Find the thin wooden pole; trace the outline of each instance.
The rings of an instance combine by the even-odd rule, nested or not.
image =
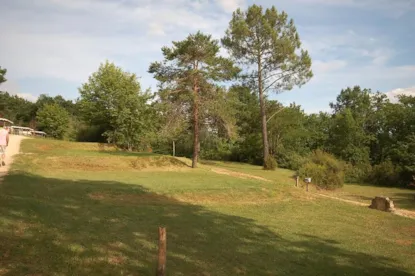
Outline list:
[[[296,176],[296,187],[298,187],[299,180],[299,176]]]
[[[166,228],[164,227],[159,227],[159,240],[158,259],[158,263],[157,272],[156,276],[165,276],[166,270]]]

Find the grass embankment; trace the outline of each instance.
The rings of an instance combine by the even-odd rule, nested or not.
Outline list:
[[[168,258],[167,267],[169,275],[409,275],[415,274],[415,220],[405,218],[307,194],[302,190],[293,187],[290,171],[263,172],[258,167],[228,163],[202,166],[194,171],[180,161],[174,161],[169,157],[146,154],[125,154],[91,144],[79,144],[39,140],[26,140],[23,145],[23,154],[17,157],[13,169],[0,186],[0,275],[154,275],[156,262],[157,226],[166,226],[168,238]],[[212,168],[225,168],[231,171],[256,175],[272,181],[265,181],[212,172]],[[133,165],[133,161],[146,165],[141,167]]]

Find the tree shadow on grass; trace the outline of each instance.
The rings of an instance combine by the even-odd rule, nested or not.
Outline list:
[[[299,233],[295,241],[283,239],[267,228],[256,224],[253,220],[212,211],[202,207],[179,202],[173,198],[153,193],[138,185],[129,185],[115,182],[77,181],[44,178],[37,176],[15,172],[8,176],[0,187],[0,269],[1,275],[155,275],[158,226],[167,226],[168,256],[167,267],[168,275],[349,275],[411,275],[396,266],[395,260],[350,251],[340,248],[337,242]]]

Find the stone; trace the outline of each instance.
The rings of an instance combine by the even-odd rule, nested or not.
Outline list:
[[[372,201],[371,205],[368,207],[370,208],[382,211],[389,212],[395,212],[395,208],[392,199],[391,201],[388,197],[382,196],[376,196]]]

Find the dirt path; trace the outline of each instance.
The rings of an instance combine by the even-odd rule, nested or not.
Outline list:
[[[6,166],[4,166],[0,167],[0,180],[7,174],[13,161],[13,157],[17,154],[19,154],[21,141],[27,138],[27,137],[15,135],[10,135],[9,146],[7,147],[5,163],[6,163]]]
[[[316,193],[317,195],[328,198],[341,201],[352,204],[362,206],[367,207],[370,206],[366,203],[344,199],[327,195],[319,193]],[[413,211],[402,209],[396,208],[396,210],[394,214],[410,218],[415,219],[415,211]]]
[[[226,169],[218,168],[211,168],[211,171],[216,173],[219,174],[227,175],[232,176],[237,178],[246,179],[254,179],[268,182],[272,182],[271,181],[262,177],[252,175],[238,172],[232,171]]]
[[[226,175],[242,179],[254,179],[268,182],[272,182],[271,180],[258,176],[233,171],[208,165],[207,168],[211,171],[218,174]],[[323,194],[319,193],[312,193],[314,194],[323,197],[345,202],[347,203],[356,205],[364,207],[368,207],[369,205],[370,204],[366,203],[350,200],[340,198]],[[415,211],[413,211],[402,209],[396,208],[396,210],[394,214],[401,216],[410,218],[415,219]]]

